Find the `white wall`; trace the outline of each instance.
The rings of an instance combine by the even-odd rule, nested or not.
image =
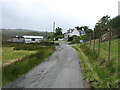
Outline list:
[[[20,39],[16,38],[12,38],[11,41],[14,42],[23,42],[24,40],[24,38],[18,38]]]
[[[24,39],[25,43],[38,43],[42,41],[44,39],[40,38],[42,39],[35,39],[35,41],[32,41],[32,39]]]
[[[71,34],[71,36],[76,35],[76,36],[80,36],[79,31],[75,29]]]

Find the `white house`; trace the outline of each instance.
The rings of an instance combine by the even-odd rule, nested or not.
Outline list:
[[[66,31],[68,32],[64,34],[64,39],[68,40],[68,37],[76,36],[80,36],[84,35],[84,31],[80,30],[77,30],[76,28],[74,29],[70,29]]]
[[[44,40],[43,36],[27,36],[17,35],[19,36],[15,36],[11,38],[11,42],[17,42],[30,43],[38,43]]]

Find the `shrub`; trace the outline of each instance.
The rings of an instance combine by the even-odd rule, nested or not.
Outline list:
[[[72,41],[73,39],[73,37],[68,37],[68,41]]]

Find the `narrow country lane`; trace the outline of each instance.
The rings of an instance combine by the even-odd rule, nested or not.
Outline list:
[[[49,59],[44,62],[40,64],[29,72],[16,80],[16,81],[7,86],[9,88],[83,88],[83,82],[82,78],[81,69],[80,67],[78,58],[76,50],[68,45],[66,42],[61,41],[59,46],[58,46],[56,51]]]

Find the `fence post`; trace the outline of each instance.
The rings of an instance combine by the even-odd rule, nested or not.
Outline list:
[[[95,33],[92,35],[94,35],[93,38],[94,38],[93,49],[95,52]]]
[[[101,39],[99,37],[98,46],[98,58],[100,55],[100,47]]]
[[[111,44],[111,28],[108,28],[109,34],[109,40],[108,53],[108,60],[110,60],[110,56]]]

